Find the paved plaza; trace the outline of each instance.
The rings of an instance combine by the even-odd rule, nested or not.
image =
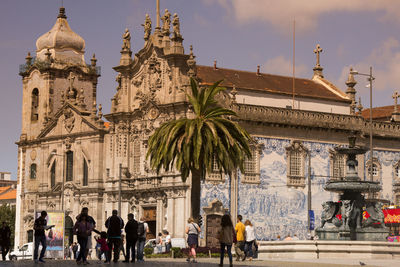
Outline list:
[[[280,267],[315,267],[319,266],[330,267],[363,266],[377,266],[381,267],[398,266],[400,259],[396,260],[361,260],[363,261],[352,259],[311,259],[307,260],[278,260],[234,262],[234,266],[257,266]],[[125,263],[121,262],[108,264],[94,260],[90,262],[89,266],[116,266],[120,267],[127,266],[146,266],[165,267],[169,266],[178,267],[195,267],[218,266],[219,260],[215,258],[211,259],[199,259],[199,263],[188,263],[183,259],[150,259],[144,262],[138,263]],[[12,262],[8,261],[4,262],[0,262],[0,266],[31,266],[46,267],[77,266],[75,262],[70,260],[47,260],[46,263],[40,263],[36,264],[30,260],[20,260],[22,261]],[[225,266],[230,266],[227,263],[227,259],[225,259]]]

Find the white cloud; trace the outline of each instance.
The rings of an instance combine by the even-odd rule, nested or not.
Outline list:
[[[213,1],[222,6],[233,19],[239,23],[246,23],[258,21],[266,22],[271,24],[278,28],[286,28],[291,25],[294,18],[296,19],[296,29],[300,31],[313,30],[318,24],[318,18],[323,15],[338,11],[345,12],[381,11],[382,15],[381,19],[393,19],[398,23],[400,20],[398,14],[400,10],[400,1],[396,0],[388,0],[384,1],[372,0],[305,0],[233,0],[229,1],[225,0],[203,0],[207,5]]]
[[[288,76],[292,76],[293,70],[293,65],[292,61],[282,56],[277,56],[277,57],[270,59],[267,61],[261,66],[262,72],[267,73],[282,75]],[[304,65],[296,65],[296,67],[295,71],[296,77],[301,77],[307,73],[307,67]]]
[[[368,74],[371,66],[373,67],[373,75],[375,78],[373,85],[374,91],[383,91],[390,92],[396,90],[400,87],[400,43],[396,38],[391,37],[381,43],[379,47],[374,49],[364,60],[353,65],[354,69],[360,72]],[[368,77],[359,76],[355,77],[358,82],[357,87],[361,94],[366,94],[361,91],[369,82],[365,79]],[[342,71],[339,81],[346,81],[349,71],[350,66],[346,66]]]

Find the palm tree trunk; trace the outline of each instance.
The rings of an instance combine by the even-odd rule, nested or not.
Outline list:
[[[194,219],[198,219],[198,218],[200,214],[200,206],[201,186],[201,178],[200,171],[194,170],[196,171],[192,171],[192,178],[191,197],[191,215]]]

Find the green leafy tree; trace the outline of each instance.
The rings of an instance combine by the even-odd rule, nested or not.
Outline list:
[[[7,223],[11,230],[11,249],[14,245],[15,227],[15,222],[16,210],[15,206],[10,207],[10,205],[4,204],[0,206],[0,224],[1,226],[2,222],[7,222]]]
[[[235,112],[229,109],[221,107],[215,99],[216,95],[226,89],[218,85],[222,82],[220,80],[208,88],[198,88],[197,82],[191,78],[191,94],[185,92],[193,110],[193,116],[172,120],[165,123],[160,126],[149,139],[148,146],[147,158],[150,158],[150,166],[159,173],[161,169],[167,171],[175,167],[181,174],[182,179],[184,182],[191,173],[192,177],[192,185],[191,196],[192,216],[196,218],[199,214],[200,210],[200,183],[207,173],[215,170],[214,163],[220,173],[231,176],[232,172],[238,168],[243,171],[243,164],[246,157],[251,158],[249,143],[251,139],[250,134],[237,123],[228,118],[237,116]]]

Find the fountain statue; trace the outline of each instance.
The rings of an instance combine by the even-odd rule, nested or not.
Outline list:
[[[351,240],[374,241],[385,241],[389,232],[384,223],[384,218],[381,204],[375,200],[366,200],[362,193],[373,193],[381,191],[380,183],[373,181],[364,181],[359,178],[357,170],[358,164],[356,156],[360,154],[364,154],[368,149],[364,147],[356,146],[356,136],[349,136],[349,147],[336,147],[335,150],[340,154],[347,155],[346,166],[346,174],[344,178],[340,179],[335,178],[328,181],[324,190],[339,193],[339,202],[328,201],[322,204],[323,208],[321,216],[321,226],[315,230],[320,240]]]

